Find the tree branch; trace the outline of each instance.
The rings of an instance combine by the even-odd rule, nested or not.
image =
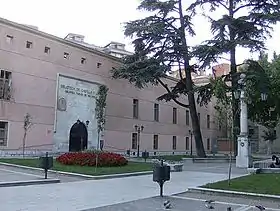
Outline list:
[[[232,12],[235,13],[241,9],[244,8],[252,6],[256,6],[258,4],[254,4],[250,3],[248,4],[242,5],[237,8]]]
[[[172,95],[172,92],[164,82],[159,78],[157,78],[158,82],[165,88],[168,93]],[[172,97],[172,100],[179,105],[186,108],[189,108],[189,105],[183,103],[177,100],[176,98]]]
[[[227,10],[229,10],[229,7],[228,7],[224,4],[222,2],[218,2],[218,4],[220,4],[222,6]]]

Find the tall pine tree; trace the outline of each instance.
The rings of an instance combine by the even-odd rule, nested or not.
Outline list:
[[[134,39],[133,43],[135,51],[134,55],[128,56],[123,60],[123,65],[117,69],[113,69],[113,78],[119,78],[126,79],[139,88],[143,88],[149,84],[162,86],[166,91],[165,95],[159,96],[158,100],[172,101],[185,108],[189,108],[191,117],[193,130],[196,146],[197,156],[202,157],[206,156],[203,145],[202,138],[196,107],[196,101],[194,95],[194,87],[191,76],[191,72],[194,71],[194,66],[190,62],[191,56],[190,47],[186,37],[195,35],[191,22],[190,16],[186,15],[182,4],[182,0],[142,0],[138,9],[148,11],[152,14],[145,18],[126,23],[125,30],[125,35]],[[165,80],[166,74],[173,69],[177,69],[180,74],[179,82],[174,87],[166,85]],[[188,104],[181,102],[179,96],[186,95],[188,99]]]
[[[223,83],[230,82],[230,86],[225,84],[224,86],[228,91],[232,92],[232,96],[238,85],[238,78],[237,69],[238,65],[236,61],[236,51],[237,47],[246,48],[253,52],[263,50],[265,47],[265,40],[270,37],[273,25],[277,23],[280,19],[280,0],[196,0],[188,9],[190,16],[196,15],[198,11],[204,11],[204,15],[210,20],[212,38],[206,41],[200,45],[195,47],[194,52],[194,56],[197,57],[202,67],[207,67],[218,61],[226,55],[229,55],[230,67],[230,73],[222,77]],[[207,103],[211,98],[211,97],[216,91],[210,90],[216,87],[208,84],[199,90],[201,103]],[[237,114],[238,102],[232,97],[232,113]],[[224,11],[224,15],[217,19],[212,18],[212,13],[218,11]],[[239,118],[235,114],[233,121],[234,127],[239,128]],[[221,82],[221,77],[218,81]],[[236,141],[236,136],[234,138]]]

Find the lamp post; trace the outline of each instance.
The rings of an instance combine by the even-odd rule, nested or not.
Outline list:
[[[86,120],[86,124],[85,124],[87,131],[87,143],[85,147],[87,150],[88,146],[88,132],[89,120]]]
[[[190,143],[190,149],[191,147],[190,151],[191,157],[193,154],[193,149],[192,144],[193,140],[191,139],[193,139],[193,135],[192,130],[189,130],[190,138],[191,136]]]
[[[144,126],[143,125],[139,126],[140,125],[136,125],[134,126],[136,133],[137,131],[137,157],[141,156],[140,155],[140,133],[144,130]]]
[[[248,112],[246,99],[245,95],[246,81],[245,82],[246,75],[243,73],[240,74],[240,79],[238,80],[239,88],[240,89],[235,90],[234,95],[235,99],[240,99],[240,133],[237,140],[238,141],[238,145],[236,161],[236,167],[243,168],[248,168],[251,164],[252,160],[251,159],[251,154],[250,145],[248,137]],[[264,101],[268,98],[266,93],[261,93],[261,100]]]

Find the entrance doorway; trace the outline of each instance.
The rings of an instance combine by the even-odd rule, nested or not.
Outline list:
[[[86,149],[87,149],[88,143],[88,133],[87,128],[85,124],[79,120],[77,120],[77,122],[73,124],[73,125],[70,130],[69,145],[69,151],[71,152],[75,152],[82,151]]]

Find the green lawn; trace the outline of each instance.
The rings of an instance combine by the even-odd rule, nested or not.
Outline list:
[[[152,171],[153,165],[154,164],[149,163],[129,162],[128,165],[120,167],[98,167],[97,170],[93,167],[85,166],[79,166],[63,165],[59,163],[54,160],[54,167],[51,169],[60,171],[77,173],[91,175],[97,176],[98,175],[105,175],[114,174],[129,173],[147,171]],[[0,159],[0,162],[2,162],[20,165],[34,167],[38,167],[38,159],[18,159],[14,158],[8,159],[2,158],[4,159]]]
[[[280,174],[255,174],[247,176],[246,176],[234,179],[231,180],[231,184],[232,185],[228,186],[228,181],[222,181],[215,183],[209,184],[202,186],[205,188],[219,189],[226,190],[230,190],[243,192],[247,192],[258,193],[267,194],[280,195]]]

